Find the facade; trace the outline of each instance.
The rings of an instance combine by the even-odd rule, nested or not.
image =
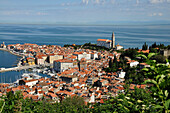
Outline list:
[[[126,72],[121,71],[121,72],[118,73],[118,77],[123,78],[125,77]]]
[[[105,39],[98,39],[97,42],[97,46],[103,46],[107,48],[111,48],[111,40]]]
[[[37,58],[36,56],[36,64],[39,65],[40,65],[44,64],[45,61],[44,60],[42,57],[38,56]]]
[[[31,86],[36,85],[37,82],[38,84],[38,80],[36,79],[32,79],[30,80],[21,80],[19,81],[19,85],[26,85]]]
[[[113,31],[111,40],[105,39],[98,39],[97,42],[97,46],[103,46],[107,48],[115,48],[115,35]]]
[[[123,46],[122,46],[118,44],[116,46],[116,50],[119,50],[123,49]]]
[[[168,58],[170,55],[170,50],[166,49],[161,49],[160,52],[160,54]]]
[[[91,59],[91,54],[84,52],[75,52],[73,55],[77,56],[77,59],[80,60],[83,58],[85,58],[87,60]]]
[[[115,48],[115,35],[113,31],[112,36],[112,40],[111,45],[112,43],[111,47],[114,48]]]
[[[29,57],[26,59],[28,64],[31,65],[35,65],[35,58],[31,57]]]
[[[73,64],[75,63],[71,60],[65,59],[60,59],[62,60],[58,60],[54,61],[53,66],[54,70],[58,72],[62,72],[69,68],[75,67],[77,66]]]
[[[146,68],[144,67],[149,67],[151,66],[145,63],[140,63],[139,65],[141,69]]]
[[[5,42],[3,42],[0,47],[2,48],[6,48]]]
[[[51,54],[47,57],[49,57],[49,63],[53,63],[56,59],[57,60],[63,59],[63,55],[59,54],[55,55],[56,54]]]
[[[91,59],[95,59],[98,58],[98,54],[96,53],[91,53]]]
[[[134,67],[138,65],[140,63],[137,61],[133,60],[129,60],[129,62],[126,62],[131,66],[129,67]]]

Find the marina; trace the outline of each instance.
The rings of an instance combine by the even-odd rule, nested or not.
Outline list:
[[[17,62],[19,62],[21,58],[18,54],[16,57],[16,54],[10,54],[13,53],[8,51],[8,50],[0,48],[0,54],[1,58],[0,67],[0,83],[11,83],[15,82],[20,79],[22,78],[22,74],[27,73],[27,74],[32,73],[34,73],[38,75],[38,76],[45,77],[50,77],[51,74],[50,74],[43,69],[40,69],[41,68],[39,67],[51,66],[51,64],[42,65],[38,65],[24,66],[16,66],[20,63]],[[38,69],[36,68],[40,68]]]
[[[148,45],[155,42],[159,43],[163,43],[166,45],[170,44],[169,43],[169,36],[170,34],[169,29],[169,25],[159,25],[155,26],[151,25],[145,26],[130,26],[126,25],[122,26],[121,25],[113,26],[67,26],[47,25],[13,25],[3,24],[0,28],[0,40],[1,42],[5,41],[6,45],[11,44],[21,43],[19,44],[28,43],[32,43],[41,45],[45,44],[52,45],[57,45],[62,46],[65,44],[82,44],[90,41],[92,43],[96,43],[96,39],[101,38],[109,39],[107,38],[110,37],[110,32],[115,31],[115,35],[117,38],[115,44],[119,43],[119,44],[124,46],[124,48],[133,47],[138,47],[146,41]],[[20,61],[23,57],[23,53],[20,53],[15,51],[9,50],[2,48],[0,48],[0,73],[2,76],[0,77],[0,81],[9,83],[11,80],[13,83],[18,77],[14,78],[16,77],[9,78],[12,76],[16,76],[21,75],[20,73],[24,70],[31,70],[42,75],[47,75],[48,77],[53,76],[57,76],[57,74],[53,72],[53,71],[49,69],[41,68],[40,67],[36,65],[26,66],[20,66]],[[21,28],[23,27],[25,28],[21,30],[24,32],[30,31],[30,30],[34,29],[32,33],[31,31],[29,34],[30,35],[24,34],[20,31],[16,30]],[[18,40],[14,41],[10,39],[14,38]],[[152,28],[152,31],[148,31],[148,30]],[[28,38],[23,38],[23,37],[27,37]]]

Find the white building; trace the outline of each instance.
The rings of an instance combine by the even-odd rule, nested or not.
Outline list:
[[[54,61],[53,66],[54,70],[58,72],[62,72],[69,68],[75,67],[78,65],[74,64],[75,63],[71,60],[65,59],[62,59]]]
[[[118,44],[116,46],[116,50],[119,50],[123,49],[123,46],[122,46]]]
[[[40,65],[44,64],[45,60],[40,56],[37,56],[36,59],[36,64]]]
[[[127,62],[130,66],[131,67],[137,66],[139,63],[138,61],[133,60],[129,60],[129,62]]]
[[[77,56],[77,59],[80,60],[83,58],[85,58],[87,60],[91,59],[91,54],[90,53],[82,52],[74,52],[73,55]]]
[[[33,86],[37,84],[38,82],[38,80],[34,79],[30,79],[32,80],[21,80],[19,81],[19,85],[27,85],[32,87]]]
[[[89,103],[95,103],[95,94],[93,92],[92,95],[90,98]]]
[[[118,73],[118,77],[123,78],[125,77],[126,72],[121,71],[121,72]]]
[[[48,58],[49,56],[49,63],[53,63],[56,59],[57,60],[63,59],[63,55],[61,54],[55,54],[57,55],[53,54],[49,54]]]
[[[97,46],[103,46],[107,48],[111,48],[112,42],[111,40],[105,39],[97,39]]]
[[[91,53],[91,59],[95,59],[98,58],[98,54],[96,53]]]

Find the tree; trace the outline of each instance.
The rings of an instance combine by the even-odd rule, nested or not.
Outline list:
[[[142,47],[142,50],[147,50],[148,49],[148,45],[146,43],[146,41]]]
[[[131,59],[135,59],[137,54],[138,54],[137,50],[132,48],[127,49],[129,50],[124,51],[121,55],[123,57],[127,56],[131,58]]]
[[[156,53],[149,53],[148,56],[144,55],[145,54],[140,54],[135,57],[141,57],[144,63],[145,61],[147,64],[151,64],[149,63],[153,61],[149,60],[152,59],[150,58],[156,55]]]
[[[166,57],[162,55],[155,55],[152,59],[157,61],[159,63],[166,63]]]
[[[84,99],[78,96],[74,96],[72,97],[68,97],[62,101],[61,105],[62,107],[62,111],[65,112],[70,112],[75,113],[82,112],[86,112]]]
[[[144,112],[148,112],[148,113],[152,112],[156,112],[156,109],[154,108],[154,104],[156,104],[156,102],[153,97],[152,97],[150,92],[148,90],[135,88],[134,91],[129,91],[129,88],[127,91],[129,92],[122,93],[115,97],[110,97],[112,98],[108,100],[103,104],[98,103],[93,106],[94,108],[90,110],[94,113],[101,113],[101,112],[111,113],[115,112],[114,113],[118,112],[121,113],[129,113]]]
[[[8,92],[5,99],[5,105],[2,112],[20,112],[22,109],[22,101],[23,97],[20,91],[17,92],[16,91],[14,95],[12,92]]]
[[[147,80],[143,83],[150,83],[154,84],[154,87],[151,87],[151,91],[153,91],[153,96],[157,98],[158,98],[161,103],[156,105],[155,108],[157,108],[161,110],[163,109],[165,113],[168,113],[169,111],[170,99],[168,98],[170,98],[169,94],[170,88],[170,74],[169,76],[170,71],[169,69],[170,65],[167,66],[163,64],[158,64],[154,67],[156,68],[151,67],[149,67],[153,69],[156,74],[157,75],[153,78],[155,79],[149,80]]]
[[[110,57],[109,64],[109,68],[111,68],[112,70],[113,66],[113,62],[111,58]]]

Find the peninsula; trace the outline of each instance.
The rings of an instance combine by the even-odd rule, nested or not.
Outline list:
[[[87,43],[82,45],[78,45],[74,44],[70,45],[66,45],[63,47],[55,45],[40,45],[27,43],[23,44],[11,44],[6,46],[5,43],[1,44],[1,50],[6,50],[18,55],[21,55],[22,57],[16,69],[22,69],[31,68],[37,71],[43,66],[48,69],[44,71],[39,71],[43,73],[47,73],[52,77],[48,78],[40,78],[36,79],[31,77],[25,77],[19,80],[13,84],[0,84],[0,96],[8,95],[10,91],[11,92],[16,95],[19,91],[23,99],[30,99],[35,102],[40,101],[40,103],[43,99],[47,99],[53,106],[55,102],[56,103],[63,103],[65,99],[72,98],[79,98],[83,99],[83,105],[88,106],[92,111],[97,109],[91,109],[94,108],[100,109],[96,105],[104,106],[108,101],[112,106],[112,100],[121,102],[123,100],[120,99],[121,95],[125,95],[127,99],[133,97],[127,97],[130,93],[129,91],[136,92],[138,88],[143,91],[148,91],[145,89],[152,87],[152,84],[142,84],[149,80],[154,80],[155,78],[153,74],[150,70],[153,66],[158,66],[154,63],[164,66],[164,70],[169,68],[169,53],[170,45],[166,46],[162,44],[158,44],[154,43],[148,49],[148,45],[145,43],[142,47],[142,49],[135,48],[123,49],[123,47],[119,45],[115,45],[115,38],[112,34],[112,41],[108,40],[98,39],[96,44]],[[1,72],[6,69],[1,69],[0,72]],[[152,75],[147,75],[150,73]]]

